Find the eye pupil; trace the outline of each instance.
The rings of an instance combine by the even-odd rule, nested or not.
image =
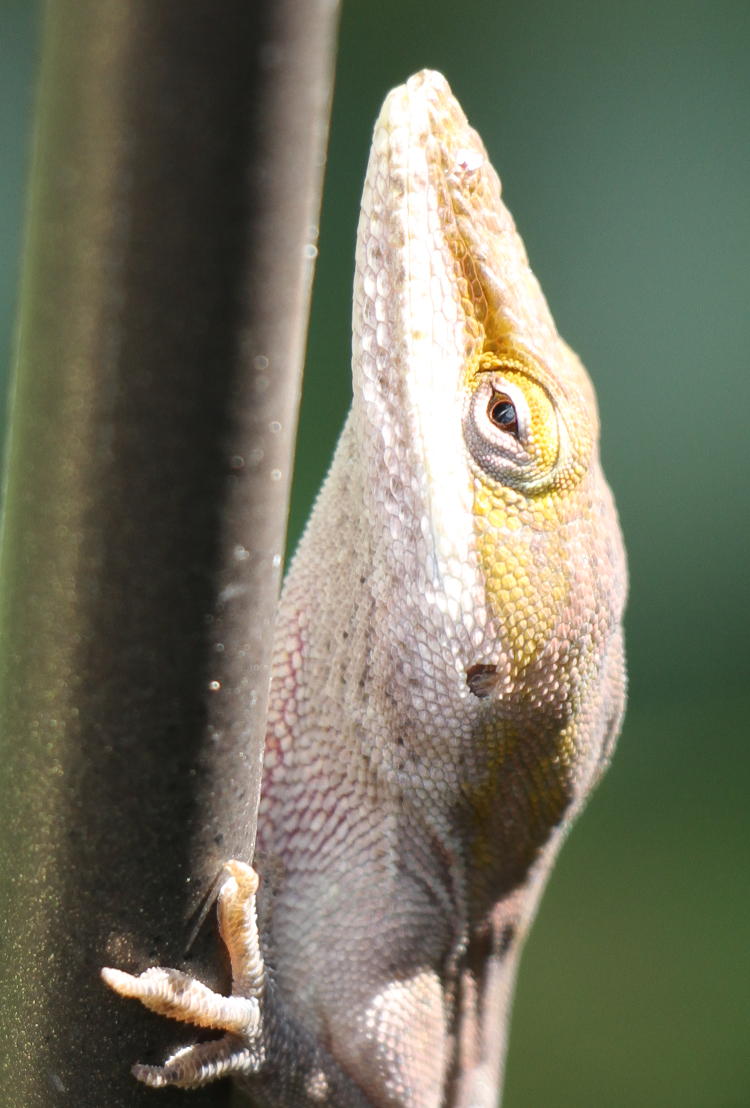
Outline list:
[[[518,437],[519,432],[517,412],[515,406],[508,396],[497,392],[492,397],[488,405],[488,417],[493,424],[500,429]]]

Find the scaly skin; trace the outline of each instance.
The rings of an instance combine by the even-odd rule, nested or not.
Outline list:
[[[254,871],[235,862],[221,896],[222,929],[233,956],[235,1007],[166,969],[138,979],[106,970],[112,986],[164,1012],[229,1031],[226,1039],[181,1053],[162,1068],[137,1070],[150,1084],[197,1084],[226,1072],[238,1074],[258,1105],[488,1108],[498,1102],[507,1021],[519,951],[563,835],[607,763],[625,702],[621,623],[626,583],[624,554],[613,502],[599,465],[597,404],[584,368],[558,335],[484,149],[440,75],[425,70],[388,96],[375,129],[358,233],[353,320],[353,405],[330,471],[285,584],[278,623],[258,846],[267,876],[259,896],[261,945],[256,941]]]

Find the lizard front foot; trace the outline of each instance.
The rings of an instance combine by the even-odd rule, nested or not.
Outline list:
[[[256,905],[257,873],[249,866],[234,859],[226,864],[228,875],[221,888],[218,899],[219,927],[230,957],[233,983],[232,995],[228,997],[216,993],[190,976],[170,968],[153,967],[136,976],[111,968],[103,968],[100,975],[120,996],[138,998],[146,1007],[160,1014],[199,1026],[225,1032],[221,1039],[192,1045],[179,1050],[160,1067],[136,1064],[132,1071],[138,1079],[153,1087],[172,1085],[189,1088],[197,1087],[217,1078],[233,1074],[247,1076],[260,1072],[266,1056],[262,1011],[266,982],[264,966],[258,938]]]

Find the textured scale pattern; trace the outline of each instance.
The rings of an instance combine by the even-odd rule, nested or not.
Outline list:
[[[559,337],[481,143],[440,75],[426,70],[389,94],[375,128],[358,232],[353,317],[353,403],[331,469],[285,583],[278,622],[259,829],[259,946],[252,871],[237,865],[219,909],[240,995],[254,998],[246,1033],[219,1021],[237,1058],[234,1067],[259,1105],[369,1105],[373,1108],[488,1108],[498,1102],[507,1021],[519,951],[563,834],[606,764],[623,715],[624,687],[621,623],[627,578],[615,508],[599,465],[597,404],[585,369]],[[207,1005],[197,994],[180,999],[180,1019]],[[150,1002],[144,978],[129,978],[127,993]],[[153,1084],[170,1082],[169,1064],[150,1073]],[[195,1084],[206,1077],[203,1056],[196,1059]]]

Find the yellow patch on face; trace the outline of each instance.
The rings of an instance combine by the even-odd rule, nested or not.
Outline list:
[[[470,434],[476,434],[473,509],[477,550],[490,610],[502,627],[504,651],[508,654],[513,677],[538,658],[553,635],[570,596],[561,528],[565,514],[566,493],[571,483],[563,453],[569,444],[561,438],[561,425],[552,395],[544,380],[544,371],[523,351],[505,348],[483,353],[467,369],[464,384],[470,396]],[[513,404],[516,417],[513,435],[491,424],[490,412],[498,399]]]
[[[474,512],[477,550],[489,608],[503,629],[503,648],[511,661],[511,676],[515,676],[538,657],[550,640],[568,601],[568,585],[561,548],[556,558],[557,537],[551,527],[543,537],[535,528],[524,525],[525,505],[519,493],[504,498],[478,479],[475,483]],[[543,558],[538,548],[543,541],[545,552]]]

